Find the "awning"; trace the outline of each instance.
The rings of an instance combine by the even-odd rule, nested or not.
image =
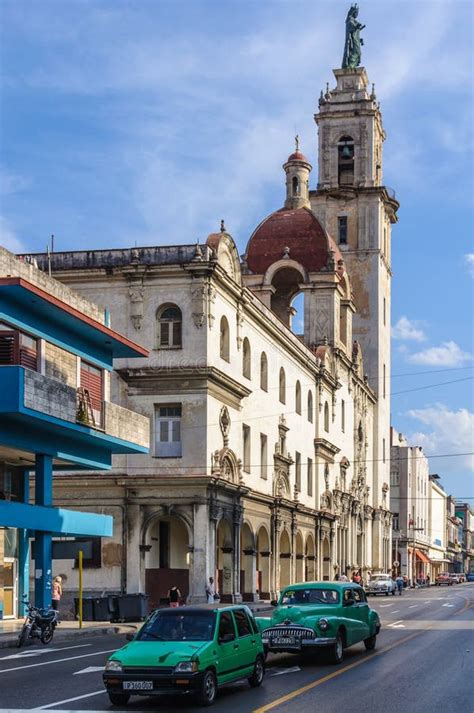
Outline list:
[[[421,551],[417,549],[415,549],[415,554],[418,559],[422,562],[426,564],[428,564],[430,563],[430,559],[426,556],[426,554]]]

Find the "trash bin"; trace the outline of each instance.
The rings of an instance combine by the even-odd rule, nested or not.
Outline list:
[[[145,619],[148,614],[148,602],[149,596],[141,593],[135,594],[125,594],[114,597],[116,602],[117,610],[114,615],[114,619],[121,621],[140,621]]]
[[[113,598],[109,596],[104,596],[102,597],[95,597],[93,600],[93,609],[94,621],[110,621],[112,612],[110,606],[110,600]]]
[[[94,621],[94,599],[91,597],[83,597],[82,602],[82,617],[83,621]],[[75,618],[78,619],[79,617],[79,598],[74,598],[75,608]]]

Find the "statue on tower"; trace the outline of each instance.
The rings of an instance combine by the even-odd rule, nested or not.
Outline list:
[[[360,24],[357,19],[359,10],[357,4],[353,4],[349,10],[346,19],[346,30],[345,45],[342,66],[343,69],[353,69],[360,65],[361,59],[361,47],[363,44],[363,40],[360,36],[360,31],[365,28],[365,25]]]

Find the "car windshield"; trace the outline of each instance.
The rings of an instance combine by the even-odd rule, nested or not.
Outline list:
[[[145,623],[137,635],[136,640],[147,641],[208,641],[213,639],[216,618],[215,611],[192,611],[188,612],[183,609],[176,610],[160,610],[153,613]]]
[[[298,589],[296,590],[286,590],[282,595],[280,603],[284,605],[303,604],[337,604],[339,600],[339,596],[337,591],[332,589]]]

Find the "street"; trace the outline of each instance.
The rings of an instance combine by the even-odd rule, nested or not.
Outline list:
[[[435,587],[414,591],[405,591],[403,596],[370,598],[368,603],[378,611],[382,620],[382,629],[375,652],[366,652],[362,644],[346,650],[344,661],[339,667],[286,654],[268,656],[266,677],[261,688],[252,690],[245,682],[221,688],[214,709],[218,713],[231,711],[263,713],[275,710],[279,713],[294,711],[312,712],[317,708],[327,713],[353,708],[390,713],[441,710],[445,713],[474,710],[474,620],[473,615],[474,583],[445,588]],[[23,650],[5,649],[0,652],[0,699],[3,710],[116,710],[110,703],[102,685],[101,673],[108,655],[125,643],[124,635],[106,635],[98,637],[85,637],[49,647],[31,646]],[[155,698],[133,697],[126,708],[131,711],[202,711],[189,697],[173,698],[169,697]]]

